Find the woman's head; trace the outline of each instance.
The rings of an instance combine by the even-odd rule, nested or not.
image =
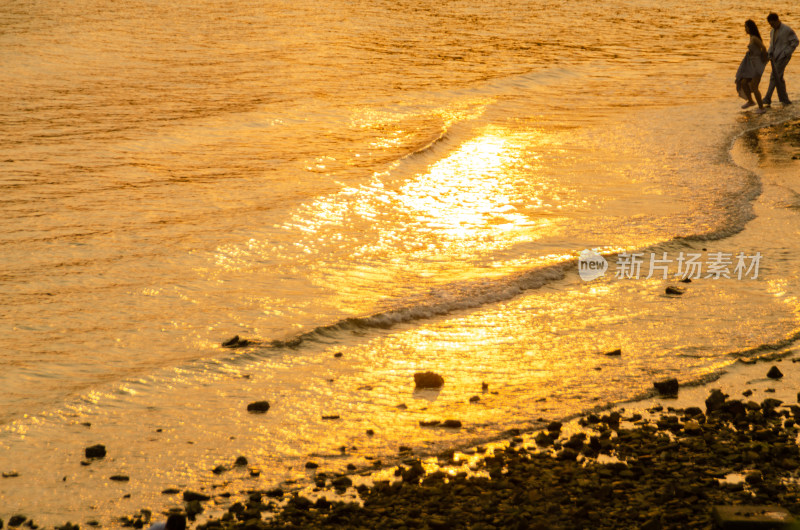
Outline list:
[[[751,19],[747,19],[745,23],[745,29],[748,34],[756,37],[761,38],[760,33],[755,22]]]

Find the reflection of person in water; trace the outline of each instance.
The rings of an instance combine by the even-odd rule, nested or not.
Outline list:
[[[748,19],[744,24],[746,33],[750,36],[750,40],[747,51],[736,73],[736,85],[738,94],[747,101],[741,108],[747,108],[757,104],[759,108],[756,112],[761,113],[765,112],[760,92],[758,86],[768,59],[767,50],[763,43],[758,29],[754,21]],[[755,94],[756,102],[752,100]]]
[[[769,56],[772,70],[768,89],[764,98],[764,104],[770,106],[773,90],[777,88],[779,101],[785,105],[790,105],[791,101],[789,100],[784,79],[784,73],[793,52],[799,43],[797,35],[789,26],[781,22],[777,14],[771,12],[766,19],[772,28],[770,35]]]

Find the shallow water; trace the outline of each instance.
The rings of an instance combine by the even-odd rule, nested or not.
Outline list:
[[[0,76],[0,150],[3,215],[0,221],[0,351],[0,470],[18,470],[20,477],[0,481],[1,517],[23,511],[43,522],[98,520],[177,502],[158,493],[168,487],[258,487],[307,478],[302,463],[312,457],[337,470],[372,455],[387,461],[401,443],[432,450],[638,395],[656,378],[695,379],[718,370],[752,349],[787,346],[797,330],[796,204],[798,168],[779,130],[756,130],[794,118],[793,109],[776,107],[763,117],[739,112],[732,77],[746,44],[741,25],[748,16],[761,20],[761,6],[723,3],[715,11],[673,3],[573,1],[568,9],[549,2],[457,4],[381,3],[200,3],[187,8],[160,1],[113,3],[97,0],[68,4],[20,2],[0,8],[4,67]],[[682,297],[666,297],[664,278],[616,279],[617,253],[627,249],[676,256],[681,252],[763,254],[757,280],[695,280]],[[576,272],[577,255],[588,247],[610,254],[606,277],[585,283]],[[414,393],[412,374],[430,368],[446,376],[441,393]],[[210,469],[241,454],[263,471],[255,480],[243,469],[215,477]],[[420,429],[420,419],[461,418],[463,430]],[[80,467],[83,446],[106,443],[106,460]],[[220,342],[236,334],[261,343],[238,351],[220,348]],[[273,404],[266,415],[246,414],[245,405],[262,398]],[[774,7],[791,26],[793,7],[787,3]],[[117,473],[131,475],[128,484],[107,481]],[[621,358],[601,355],[620,347]]]

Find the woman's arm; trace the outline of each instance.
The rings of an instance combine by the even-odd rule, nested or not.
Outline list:
[[[763,43],[761,39],[754,35],[751,35],[751,43],[756,43],[757,46],[766,54],[767,50]]]

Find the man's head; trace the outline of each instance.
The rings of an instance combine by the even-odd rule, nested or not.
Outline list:
[[[779,17],[776,13],[771,13],[767,16],[767,20],[770,25],[773,29],[776,29],[780,27],[781,23]]]

